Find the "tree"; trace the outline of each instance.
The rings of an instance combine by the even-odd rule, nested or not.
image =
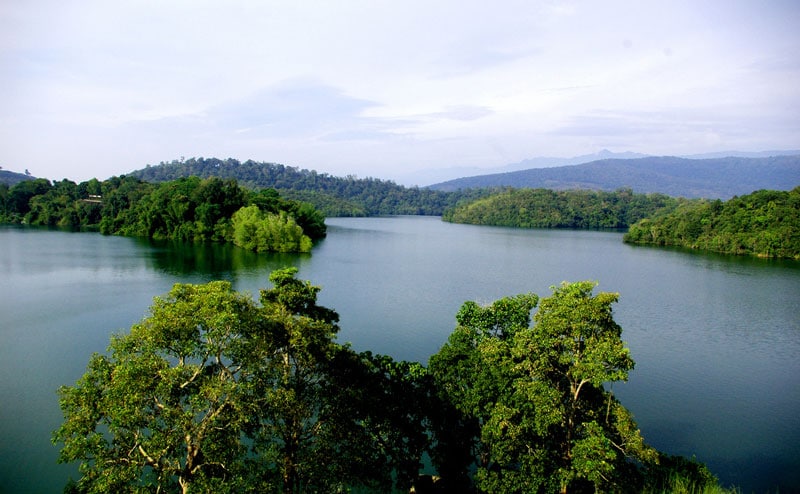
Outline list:
[[[216,281],[203,285],[176,284],[166,297],[157,297],[147,318],[133,326],[130,333],[113,337],[108,355],[92,355],[85,375],[74,385],[58,389],[65,422],[54,433],[53,442],[63,443],[59,462],[79,461],[81,477],[73,488],[80,492],[139,492],[143,491],[222,492],[331,492],[357,484],[387,490],[394,483],[407,487],[418,470],[426,439],[422,422],[424,407],[416,405],[418,377],[425,375],[420,366],[355,352],[334,342],[339,314],[315,303],[320,288],[295,278],[297,268],[287,268],[271,273],[272,288],[261,290],[260,307],[250,297],[233,292],[229,282]]]
[[[603,387],[604,383],[626,379],[634,364],[621,339],[621,329],[613,320],[611,306],[617,299],[617,294],[605,293],[592,296],[593,282],[579,282],[556,287],[551,297],[543,299],[531,327],[527,324],[536,299],[529,295],[503,299],[485,308],[471,302],[464,304],[457,318],[459,324],[445,346],[430,361],[431,370],[440,388],[464,416],[473,422],[477,488],[486,492],[547,492],[577,490],[634,490],[642,480],[636,465],[656,461],[657,453],[645,444],[629,412]]]
[[[249,335],[255,328],[263,326],[263,318],[252,301],[233,292],[228,282],[213,282],[206,285],[175,285],[166,297],[155,299],[150,316],[133,326],[130,333],[113,337],[108,355],[93,354],[86,374],[72,387],[61,387],[59,391],[65,422],[54,434],[54,441],[64,443],[59,462],[81,461],[78,488],[84,492],[133,492],[138,486],[174,490],[235,490],[245,478],[246,447],[239,441],[249,421],[250,403],[254,394],[251,383],[254,370],[245,364],[253,350]]]
[[[293,217],[288,215],[285,211],[281,211],[277,214],[264,213],[255,205],[240,208],[232,217],[233,239],[235,244],[246,249],[262,252],[309,252],[313,245],[312,241],[295,221]]]

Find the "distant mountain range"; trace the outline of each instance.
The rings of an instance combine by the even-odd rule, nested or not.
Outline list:
[[[800,185],[800,150],[795,155],[760,157],[685,158],[677,157],[642,157],[603,159],[581,164],[530,169],[461,178],[431,185],[427,188],[443,191],[490,187],[545,188],[559,190],[570,189],[615,190],[621,188],[629,188],[638,193],[660,192],[671,196],[693,198],[701,197],[726,199],[736,195],[747,194],[759,189],[788,190]]]
[[[603,148],[600,152],[572,157],[535,157],[497,167],[457,167],[439,168],[403,174],[396,177],[398,183],[419,185],[428,184],[437,184],[463,177],[504,173],[535,168],[547,168],[574,165],[609,159],[632,159],[652,157],[656,155],[631,152],[613,152]],[[733,157],[762,157],[800,155],[800,150],[775,150],[754,152],[744,151],[724,151],[700,154],[686,155],[680,155],[677,157],[693,159],[703,159]]]

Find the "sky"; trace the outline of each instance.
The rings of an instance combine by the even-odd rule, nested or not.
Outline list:
[[[599,1],[483,0],[261,0],[113,0],[0,0],[0,167],[54,180],[101,179],[184,157],[231,158],[279,163],[338,176],[372,177],[419,185],[456,167],[488,169],[540,156],[571,157],[606,149],[660,155],[681,155],[733,150],[752,151],[800,149],[800,2],[793,0],[609,0]]]

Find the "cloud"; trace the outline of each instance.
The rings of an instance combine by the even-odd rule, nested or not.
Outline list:
[[[76,176],[106,176],[181,156],[218,155],[287,163],[337,174],[369,171],[371,176],[384,176],[401,167],[500,166],[535,156],[588,154],[604,147],[650,153],[711,151],[715,144],[725,148],[796,148],[800,133],[799,57],[800,11],[790,0],[764,3],[677,0],[670,2],[507,0],[491,3],[476,0],[295,2],[234,0],[224,3],[207,0],[144,3],[137,0],[69,2],[38,0],[1,4],[0,17],[0,158],[8,167],[29,168],[46,177],[74,168]]]
[[[342,90],[317,81],[300,79],[286,81],[262,89],[241,99],[209,109],[207,113],[208,122],[222,130],[274,138],[287,136],[296,137],[303,136],[312,137],[331,132],[338,129],[349,129],[359,126],[362,119],[361,115],[364,110],[377,104],[373,102],[348,96]]]
[[[454,105],[445,107],[444,111],[430,114],[430,117],[461,121],[468,121],[477,120],[492,114],[494,113],[492,110],[484,106],[468,105]]]

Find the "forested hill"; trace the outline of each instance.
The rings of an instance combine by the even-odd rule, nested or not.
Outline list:
[[[630,243],[676,246],[739,255],[755,255],[760,257],[800,259],[800,185],[790,191],[761,190],[725,201],[707,200],[683,201],[676,209],[643,219],[631,226],[623,240]]]
[[[404,187],[393,182],[371,178],[360,179],[353,176],[342,178],[285,165],[251,161],[242,162],[229,158],[224,160],[213,158],[191,158],[147,167],[128,174],[145,181],[152,182],[171,181],[182,177],[195,176],[202,178],[214,177],[235,179],[239,184],[253,189],[272,188],[279,190],[282,196],[311,203],[327,216],[355,216],[392,214],[441,215],[446,208],[453,206],[460,199],[468,196],[474,198],[486,193],[477,191],[455,194],[437,190]]]
[[[611,191],[623,188],[629,188],[638,193],[660,193],[675,197],[721,199],[750,193],[757,189],[788,190],[800,184],[800,155],[759,158],[745,158],[733,157],[710,159],[690,159],[674,157],[650,157],[635,159],[612,159],[595,161],[579,165],[531,169],[505,173],[462,178],[431,185],[431,189],[442,191],[452,191],[469,188],[496,187],[567,189],[586,189]]]
[[[6,170],[0,170],[0,184],[5,184],[10,187],[20,182],[28,180],[32,180],[36,178],[30,175],[14,172]]]

